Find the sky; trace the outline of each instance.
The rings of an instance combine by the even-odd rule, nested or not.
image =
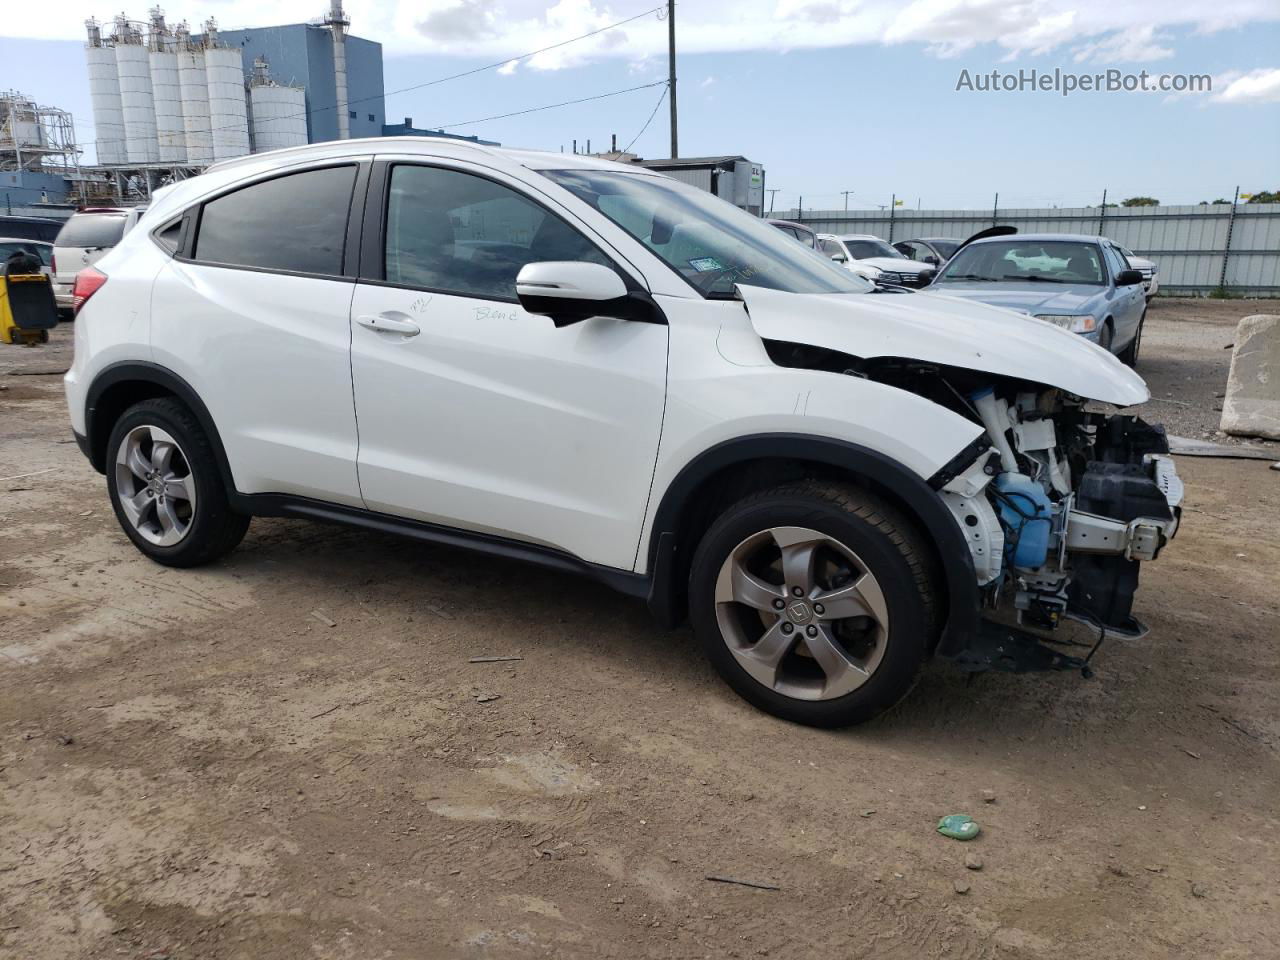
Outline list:
[[[924,209],[987,208],[999,193],[999,207],[1085,206],[1142,194],[1169,203],[1190,203],[1280,187],[1280,0],[734,0],[685,0],[676,7],[680,155],[741,154],[763,165],[775,210],[864,208],[888,205],[893,197]],[[386,117],[537,149],[608,148],[611,136],[645,157],[669,156],[669,124],[665,94],[667,26],[647,0],[346,0],[353,34],[384,44],[385,89],[395,91],[511,58],[504,66],[386,97]],[[74,112],[81,142],[94,139],[82,43],[84,18],[110,18],[118,9],[80,0],[43,0],[37,14],[0,20],[0,85]],[[992,72],[1206,74],[1213,89],[1199,93],[1002,91],[957,88],[967,76],[971,88]],[[325,13],[325,0],[174,0],[163,4],[169,23],[215,18],[224,29],[311,20]],[[484,118],[646,85],[659,84],[609,97],[503,119]],[[599,30],[597,34],[533,56],[522,55]],[[145,18],[145,1],[130,16]]]

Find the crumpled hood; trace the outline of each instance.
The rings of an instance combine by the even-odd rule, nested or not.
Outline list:
[[[1046,322],[987,305],[939,295],[903,294],[795,294],[741,284],[737,285],[754,328],[761,338],[819,346],[862,358],[889,357],[907,358],[1028,380],[1061,389],[1080,397],[1124,407],[1145,402],[1150,396],[1144,381],[1112,354],[1081,337]]]
[[[1104,288],[1096,286],[1059,285],[1046,283],[974,282],[968,283],[960,281],[953,283],[943,282],[927,292],[936,295],[971,300],[1035,315],[1080,314],[1089,312],[1092,301],[1101,296]]]

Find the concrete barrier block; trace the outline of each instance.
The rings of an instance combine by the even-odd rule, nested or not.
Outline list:
[[[1258,437],[1280,441],[1280,315],[1254,315],[1242,319],[1237,328],[1221,422],[1221,430],[1232,435]]]

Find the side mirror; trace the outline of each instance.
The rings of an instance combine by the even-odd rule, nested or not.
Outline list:
[[[1116,277],[1115,283],[1117,287],[1124,287],[1142,283],[1142,276],[1139,271],[1132,269],[1127,269],[1120,272]]]
[[[924,262],[937,268],[940,262],[938,257],[934,255],[926,255],[923,259]]]
[[[611,268],[601,264],[575,261],[548,261],[526,264],[516,278],[516,293],[522,307],[529,313],[550,317],[558,328],[595,317],[606,317],[628,320],[654,321],[657,309],[647,294],[629,292],[622,278]]]
[[[838,253],[831,255],[830,259],[835,262],[840,263],[847,263],[847,256]]]

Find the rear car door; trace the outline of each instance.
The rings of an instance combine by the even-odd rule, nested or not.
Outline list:
[[[185,378],[208,407],[227,453],[236,488],[243,493],[283,493],[357,506],[362,505],[356,471],[356,428],[351,387],[349,311],[354,284],[355,258],[346,256],[353,196],[363,196],[368,166],[353,161],[331,162],[276,173],[234,187],[186,212],[179,252],[160,272],[153,287],[151,337],[154,361]],[[157,241],[173,231],[172,223],[156,228]]]
[[[359,285],[352,306],[352,370],[360,432],[359,477],[366,504],[372,510],[559,549],[591,562],[629,570],[633,566],[656,456],[665,397],[668,332],[666,325],[595,317],[558,329],[549,318],[525,313],[515,295],[515,276],[527,262],[586,261],[608,264],[636,286],[639,281],[586,225],[539,191],[501,172],[460,161],[426,163],[407,159],[381,162],[371,180]]]

